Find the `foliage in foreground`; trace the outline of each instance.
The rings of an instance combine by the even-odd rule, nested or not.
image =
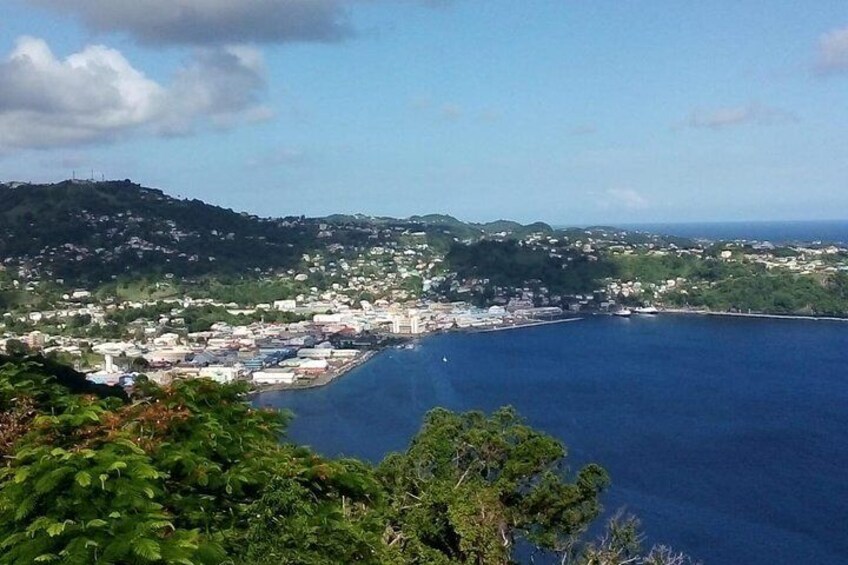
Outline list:
[[[206,380],[180,381],[165,389],[143,382],[129,399],[104,395],[102,389],[70,388],[65,370],[60,382],[57,368],[32,359],[6,362],[0,367],[0,448],[4,457],[0,472],[0,563],[15,565],[38,563],[191,564],[330,564],[334,563],[417,564],[510,563],[520,542],[557,555],[563,563],[683,563],[684,558],[658,547],[643,555],[635,522],[613,523],[602,541],[584,543],[585,531],[601,512],[599,496],[609,481],[603,469],[591,464],[569,477],[563,465],[565,449],[558,441],[525,425],[513,410],[505,407],[489,417],[477,412],[458,414],[437,408],[427,415],[422,429],[404,453],[390,454],[377,468],[353,459],[323,459],[306,448],[279,442],[287,421],[285,413],[251,408],[240,385],[222,386]]]

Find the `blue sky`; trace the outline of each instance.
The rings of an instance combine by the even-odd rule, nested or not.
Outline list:
[[[46,181],[91,174],[130,179],[176,194],[265,215],[353,212],[399,216],[440,211],[471,220],[511,219],[568,224],[719,220],[848,219],[848,5],[844,2],[671,2],[524,0],[256,0],[232,3],[221,0],[5,0],[0,25],[0,179]]]

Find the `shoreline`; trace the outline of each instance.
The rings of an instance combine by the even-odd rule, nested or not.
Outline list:
[[[320,388],[331,384],[361,366],[392,346],[383,346],[376,349],[367,350],[359,357],[344,366],[308,381],[297,382],[290,384],[280,384],[257,386],[249,393],[252,398],[266,392],[299,391]],[[815,316],[796,314],[774,314],[764,313],[724,312],[678,308],[661,308],[657,313],[649,316],[669,314],[674,315],[693,315],[738,318],[839,322],[848,322],[848,317],[843,318],[830,316]],[[415,336],[414,339],[423,339],[441,333],[488,333],[523,329],[535,327],[582,321],[585,317],[569,317],[552,320],[530,321],[486,328],[459,328],[454,330],[429,332]],[[596,316],[601,313],[593,312],[591,316]]]
[[[319,388],[329,385],[366,363],[392,346],[384,346],[376,349],[366,350],[363,354],[344,366],[308,381],[297,382],[290,384],[282,383],[278,384],[254,386],[248,395],[255,397],[266,392],[297,391]],[[530,321],[503,326],[482,329],[474,328],[462,328],[452,331],[466,333],[485,333],[520,329],[538,326],[580,321],[582,317],[540,321]],[[434,331],[414,336],[414,339],[422,339],[445,332],[441,331]]]
[[[367,350],[359,357],[337,369],[326,373],[314,379],[307,381],[296,382],[291,384],[282,383],[269,385],[253,385],[253,389],[248,393],[252,398],[267,392],[294,391],[313,389],[327,386],[357,368],[363,365],[387,348],[383,347],[378,349]]]
[[[521,329],[538,326],[542,326],[580,321],[585,318],[579,317],[570,317],[551,320],[531,321],[509,325],[504,325],[481,329],[470,329],[471,333],[487,333],[512,330]]]
[[[725,312],[706,310],[699,310],[680,308],[664,308],[659,310],[658,314],[681,314],[711,316],[743,318],[754,318],[767,319],[790,320],[819,321],[842,322],[848,322],[848,317],[822,316],[818,316],[799,314],[777,314],[750,312]]]

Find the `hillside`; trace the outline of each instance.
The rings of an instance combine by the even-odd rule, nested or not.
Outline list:
[[[450,215],[438,214],[430,214],[421,216],[411,216],[408,220],[430,226],[441,226],[450,230],[465,239],[476,239],[489,235],[500,235],[517,238],[521,238],[532,233],[553,233],[553,229],[550,225],[540,222],[524,225],[518,222],[504,219],[483,223],[464,222]]]
[[[409,232],[425,232],[431,246],[446,250],[456,240],[474,240],[496,233],[520,238],[533,230],[550,231],[545,223],[526,226],[513,222],[500,221],[489,224],[468,224],[449,216],[431,215],[400,219],[359,215],[336,215],[325,218],[307,218],[296,216],[275,219],[259,217],[211,205],[198,200],[176,199],[157,189],[143,187],[128,180],[103,182],[69,181],[46,185],[0,184],[0,200],[5,204],[0,213],[0,258],[7,267],[21,267],[42,279],[60,280],[67,284],[96,284],[116,278],[171,274],[181,277],[213,275],[242,275],[297,267],[303,253],[325,250],[332,245],[355,246],[383,244]]]
[[[553,229],[542,222],[526,225],[506,220],[470,224],[447,215],[433,214],[402,219],[342,214],[319,218],[263,218],[191,200],[173,198],[165,193],[124,180],[104,182],[67,181],[51,185],[0,184],[0,198],[5,206],[0,212],[0,310],[52,310],[79,288],[94,292],[99,299],[152,300],[187,295],[239,304],[256,304],[301,296],[305,301],[338,299],[357,306],[361,300],[428,298],[467,301],[480,305],[505,304],[517,296],[538,305],[572,305],[577,296],[605,292],[613,299],[637,305],[644,301],[720,310],[839,315],[847,313],[848,252],[837,249],[762,249],[737,244],[709,246],[683,239],[605,227]]]
[[[0,255],[6,263],[18,263],[47,277],[82,282],[99,282],[116,276],[154,273],[170,273],[183,276],[236,272],[246,268],[273,268],[293,264],[299,257],[304,247],[317,236],[317,226],[312,222],[262,219],[193,200],[175,199],[158,190],[143,187],[126,180],[94,183],[66,182],[47,185],[0,185],[0,200],[5,204],[0,214]]]

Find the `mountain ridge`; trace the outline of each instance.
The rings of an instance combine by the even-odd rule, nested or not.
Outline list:
[[[552,232],[561,229],[580,229],[575,226],[556,228],[545,222],[537,221],[526,224],[513,220],[502,218],[484,222],[464,221],[450,214],[442,213],[414,214],[406,217],[398,216],[373,215],[364,213],[335,213],[322,216],[305,216],[297,213],[287,216],[264,216],[246,211],[239,211],[196,198],[183,198],[169,194],[164,189],[144,186],[129,179],[99,181],[93,180],[67,179],[53,183],[37,183],[25,181],[0,181],[0,190],[41,189],[57,187],[92,187],[96,188],[106,186],[118,188],[133,188],[143,192],[148,192],[180,202],[201,202],[208,206],[261,220],[277,220],[297,217],[312,220],[322,220],[334,222],[364,222],[368,223],[397,222],[422,223],[428,225],[468,226],[477,228],[486,233],[494,233],[500,231],[526,230],[533,229],[546,232]]]
[[[525,225],[505,220],[481,224],[467,223],[444,214],[396,218],[341,214],[310,218],[300,215],[271,218],[240,212],[194,199],[177,198],[158,188],[145,187],[128,179],[104,181],[69,180],[46,184],[0,183],[0,200],[6,205],[0,212],[0,257],[7,266],[18,264],[56,279],[96,283],[119,277],[169,273],[185,277],[219,274],[242,274],[252,271],[264,272],[295,267],[303,254],[335,244],[365,246],[377,241],[394,238],[405,232],[425,231],[435,245],[449,246],[454,241],[475,240],[494,235],[521,238],[535,230],[549,232],[553,229],[542,223]]]

